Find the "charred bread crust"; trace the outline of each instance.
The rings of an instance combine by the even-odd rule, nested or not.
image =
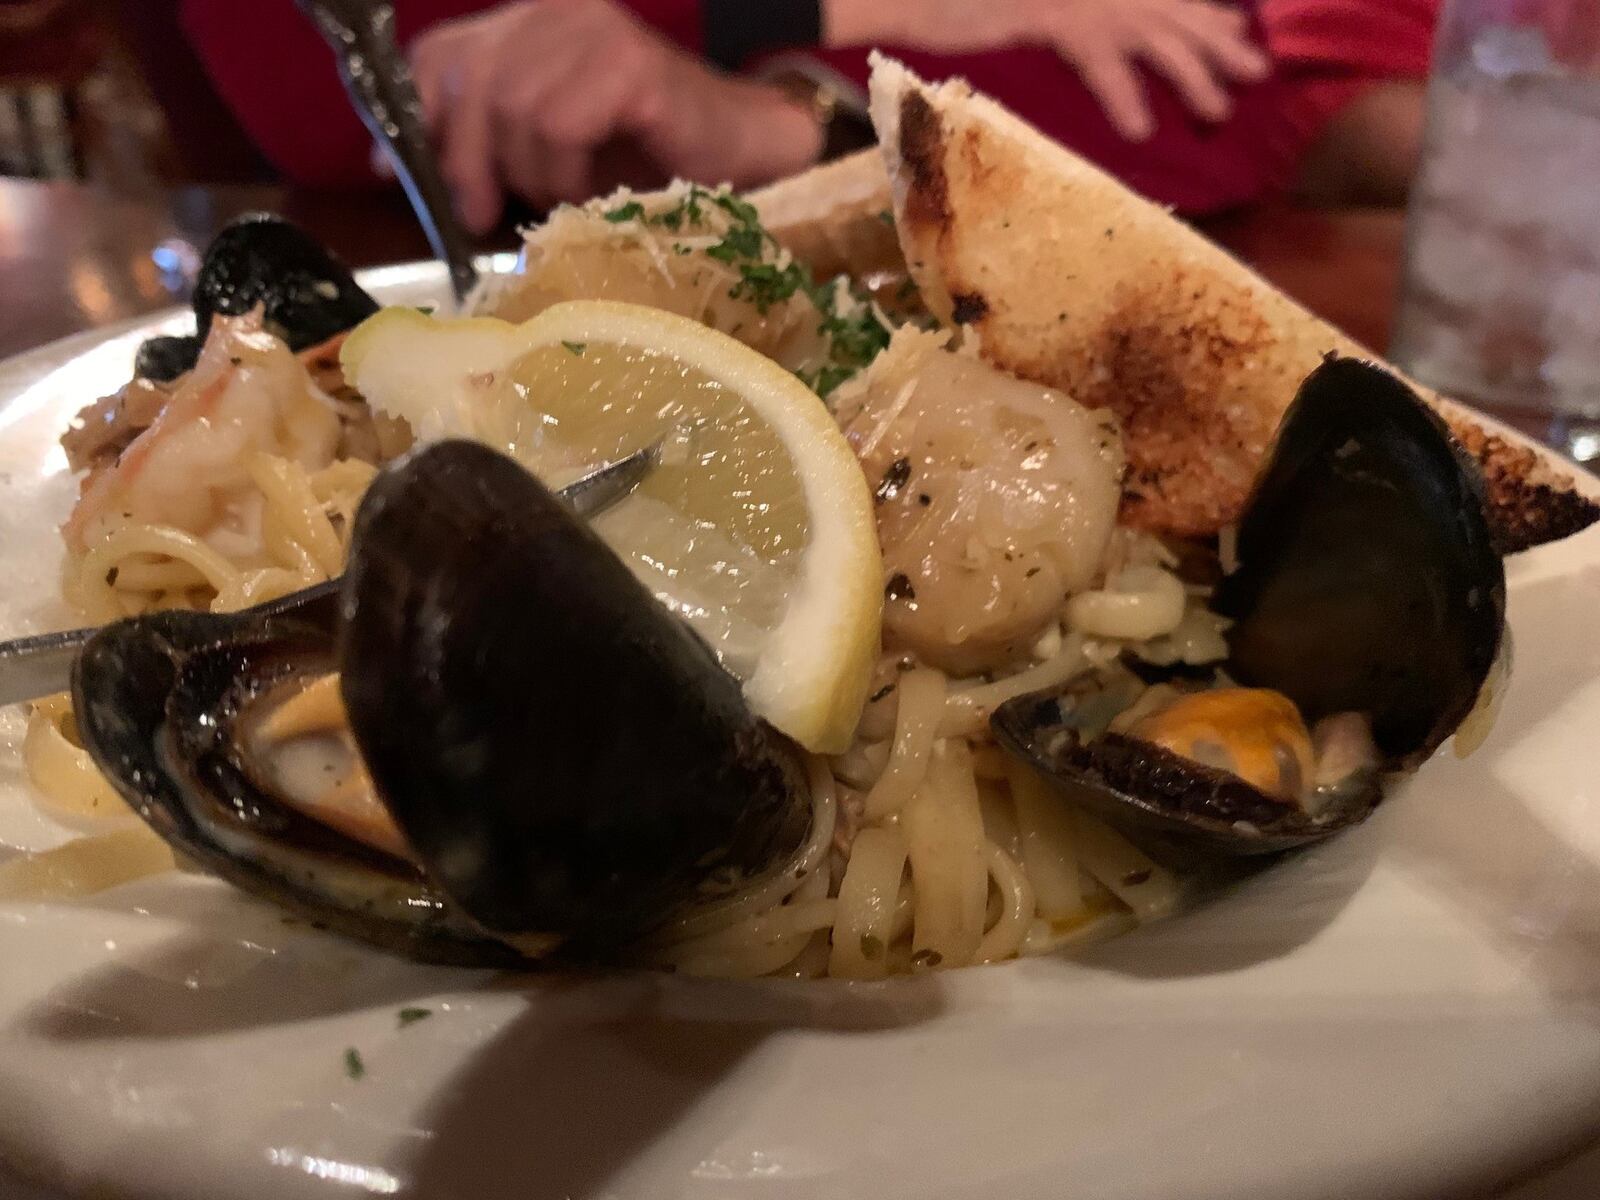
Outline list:
[[[929,227],[937,238],[951,221],[947,180],[944,167],[945,150],[940,117],[920,92],[907,92],[901,100],[899,128],[899,158],[908,177],[901,219],[913,225]]]
[[[1121,421],[1129,466],[1122,518],[1139,527],[1182,536],[1211,535],[1237,518],[1283,414],[1301,382],[1327,353],[1374,357],[1188,228],[957,80],[932,86],[881,56],[875,63],[871,105],[896,203],[896,224],[907,266],[934,315],[976,332],[983,357],[1013,374],[1061,389],[1092,407],[1110,408]],[[1552,459],[1482,427],[1467,411],[1420,388],[1483,470],[1496,545],[1507,553],[1570,535],[1600,519],[1600,508]]]
[[[1578,533],[1600,518],[1600,505],[1555,473],[1530,447],[1514,443],[1459,415],[1447,422],[1460,445],[1478,464],[1485,479],[1489,522],[1497,551],[1510,554]]]

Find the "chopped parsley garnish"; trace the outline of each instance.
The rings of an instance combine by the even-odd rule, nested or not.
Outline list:
[[[729,291],[730,298],[750,300],[763,315],[773,306],[789,299],[807,285],[807,277],[803,267],[794,261],[783,267],[759,261],[750,263],[736,263],[740,278]],[[725,242],[708,250],[708,255],[721,247]]]
[[[710,195],[714,203],[725,211],[736,221],[742,224],[760,226],[759,214],[754,205],[729,192],[713,194],[703,193],[701,195]]]
[[[399,1028],[403,1028],[416,1022],[426,1019],[432,1015],[432,1010],[420,1007],[404,1007],[399,1010],[397,1015]]]
[[[831,363],[819,370],[813,388],[824,398],[840,383],[871,362],[889,343],[890,331],[879,319],[873,305],[858,300],[850,312],[839,312],[838,297],[839,289],[830,283],[808,287],[809,295],[824,317],[818,331],[829,339]]]
[[[684,198],[675,207],[647,219],[648,224],[659,225],[675,232],[686,224],[697,225],[702,221],[704,213],[700,201],[712,195],[696,185],[691,185]]]
[[[603,218],[609,223],[621,223],[637,219],[643,216],[645,211],[643,205],[636,201],[630,201],[603,213]]]
[[[826,398],[838,386],[855,375],[860,367],[837,364],[828,364],[812,372],[802,370],[796,372],[798,378],[822,398]]]
[[[673,207],[648,216],[640,202],[630,201],[602,213],[603,219],[614,224],[635,220],[676,233],[702,224],[711,208],[720,209],[730,221],[717,242],[705,248],[705,255],[732,268],[738,277],[729,290],[730,298],[750,301],[761,314],[803,292],[823,315],[817,331],[828,339],[828,362],[796,374],[823,399],[868,363],[888,344],[890,332],[879,319],[873,306],[832,282],[817,284],[803,265],[792,260],[780,265],[781,247],[762,225],[756,206],[728,192],[713,192],[692,184]],[[688,254],[693,249],[681,243],[672,243],[673,253]],[[854,303],[840,306],[841,291]],[[882,214],[892,223],[892,214]]]
[[[572,341],[562,340],[561,345],[575,356],[582,356],[586,348],[586,343]]]
[[[731,228],[724,236],[723,240],[707,249],[707,255],[720,261],[734,264],[739,258],[760,259],[766,234],[756,225],[742,225]]]
[[[357,1048],[351,1047],[346,1049],[344,1056],[344,1063],[347,1076],[353,1080],[360,1080],[366,1075],[366,1069],[362,1058]]]
[[[893,228],[895,223],[894,215],[891,209],[884,209],[877,214],[877,218],[886,225]]]

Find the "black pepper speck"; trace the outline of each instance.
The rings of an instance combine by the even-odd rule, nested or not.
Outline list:
[[[907,575],[903,572],[899,572],[890,577],[885,587],[886,598],[893,600],[899,599],[914,600],[916,593]]]
[[[886,471],[874,493],[876,500],[881,503],[894,498],[909,480],[911,473],[911,465],[907,457],[902,456],[896,459]]]

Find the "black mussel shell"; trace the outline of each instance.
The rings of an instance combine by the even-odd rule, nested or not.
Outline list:
[[[133,371],[136,377],[159,382],[170,382],[194,367],[202,347],[202,339],[196,335],[155,336],[146,340],[138,347]]]
[[[1001,744],[1037,768],[1065,798],[1126,827],[1226,854],[1245,855],[1279,852],[1325,838],[1366,818],[1381,797],[1376,775],[1333,797],[1317,817],[1273,799],[1233,774],[1199,764],[1156,745],[1124,735],[1105,732],[1089,741],[1063,720],[1056,696],[1035,694],[1011,700],[995,711],[990,725]]]
[[[378,310],[378,304],[357,284],[351,272],[320,243],[293,223],[275,215],[255,213],[241,216],[224,228],[207,249],[196,282],[192,303],[196,321],[195,336],[152,338],[140,348],[135,368],[138,375],[160,381],[172,379],[193,367],[214,315],[238,316],[262,305],[267,327],[285,340],[293,351],[305,350],[355,326]]]
[[[1505,611],[1505,571],[1489,537],[1482,480],[1435,414],[1402,381],[1370,363],[1331,356],[1307,379],[1282,421],[1274,448],[1242,515],[1238,537],[1238,568],[1218,585],[1213,607],[1233,620],[1225,672],[1240,684],[1275,689],[1295,702],[1308,724],[1342,711],[1367,714],[1384,771],[1411,769],[1428,757],[1471,711],[1499,650]],[[1274,801],[1235,776],[1194,763],[1150,743],[1111,733],[1087,741],[1064,722],[1056,695],[1019,696],[996,710],[990,725],[1003,744],[1037,768],[1068,797],[1125,825],[1232,854],[1275,852],[1322,838],[1364,819],[1381,797],[1376,780],[1352,779],[1317,817]]]
[[[1374,740],[1388,767],[1407,770],[1427,759],[1471,711],[1501,645],[1506,601],[1504,569],[1489,532],[1482,478],[1434,412],[1397,377],[1365,361],[1332,357],[1307,379],[1281,425],[1275,449],[1247,504],[1238,532],[1238,569],[1219,586],[1214,607],[1235,622],[1229,633],[1229,673],[1241,683],[1278,690],[1294,700],[1309,725],[1334,712],[1359,711],[1371,717]]]
[[[89,641],[74,669],[74,709],[86,746],[129,805],[182,855],[242,889],[281,905],[311,922],[422,961],[467,965],[512,965],[521,955],[473,925],[411,864],[378,852],[282,805],[259,783],[237,736],[242,717],[262,696],[332,669],[337,595],[331,592],[292,615],[245,620],[174,611],[111,625]]]
[[[474,443],[445,442],[426,447],[384,471],[368,491],[357,519],[344,593],[339,658],[351,726],[381,795],[433,879],[482,925],[499,932],[556,932],[588,946],[626,941],[693,901],[714,899],[789,860],[811,826],[809,793],[792,752],[749,712],[736,682],[694,633],[655,600],[617,557],[549,491],[509,458]]]

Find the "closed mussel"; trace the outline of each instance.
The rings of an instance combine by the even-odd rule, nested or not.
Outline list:
[[[444,441],[420,450],[380,471],[358,513],[345,581],[312,604],[246,621],[178,611],[117,623],[93,638],[77,667],[73,691],[86,746],[130,805],[180,853],[233,883],[335,929],[422,960],[500,965],[562,949],[604,958],[673,916],[724,900],[786,868],[811,829],[811,796],[794,749],[749,713],[736,682],[688,628],[662,607],[569,509],[513,461],[476,444]]]

